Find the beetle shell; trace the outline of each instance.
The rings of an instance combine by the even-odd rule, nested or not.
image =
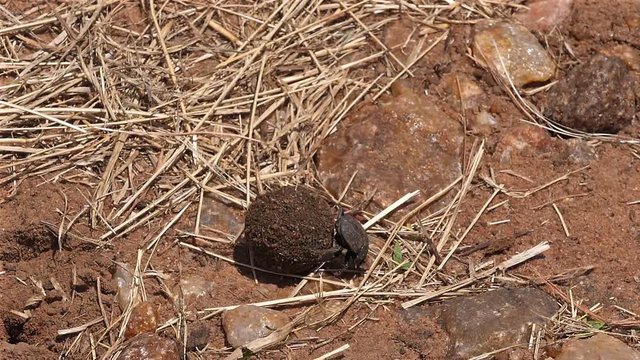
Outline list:
[[[356,267],[363,263],[368,253],[369,240],[365,230],[359,221],[349,214],[344,214],[342,210],[335,224],[336,232],[336,239],[339,245],[347,249],[347,262],[349,262],[351,266]]]

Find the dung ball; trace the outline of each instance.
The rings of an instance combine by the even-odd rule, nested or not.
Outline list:
[[[321,264],[323,255],[333,246],[333,232],[335,221],[335,215],[327,202],[311,189],[303,186],[287,186],[258,196],[248,209],[245,222],[245,239],[248,245],[253,247],[254,261],[257,266],[269,270],[283,273],[296,274],[306,274]]]

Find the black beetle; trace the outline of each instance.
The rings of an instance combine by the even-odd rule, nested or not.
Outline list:
[[[369,245],[369,240],[366,231],[360,222],[350,214],[346,214],[341,207],[339,214],[335,224],[335,239],[340,246],[347,250],[345,257],[346,262],[350,268],[356,268],[363,263],[367,256]]]

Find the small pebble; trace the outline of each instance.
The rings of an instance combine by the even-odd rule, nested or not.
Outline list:
[[[154,333],[158,325],[158,318],[157,307],[153,304],[149,302],[143,302],[135,306],[131,313],[125,332],[125,339],[128,339],[142,333]]]
[[[209,326],[205,323],[200,323],[196,324],[193,324],[188,328],[189,330],[186,347],[187,351],[195,351],[204,349],[208,343],[210,339],[211,335],[211,330]]]
[[[531,29],[546,32],[561,24],[571,13],[573,0],[538,0],[528,4],[529,8],[526,12],[517,15],[516,18],[522,22],[526,26]]]
[[[133,280],[133,272],[127,264],[121,263],[116,263],[115,270],[113,275],[113,279],[117,286],[118,292],[117,301],[120,308],[123,312],[127,308],[132,294]],[[138,302],[139,296],[137,293],[135,293],[133,302],[134,304]]]
[[[277,329],[287,324],[290,320],[289,316],[282,312],[252,305],[242,305],[234,309],[224,312],[222,316],[222,323],[226,336],[227,342],[235,348],[245,345],[253,340],[267,336]]]
[[[476,108],[484,102],[486,94],[482,88],[473,80],[467,75],[460,73],[451,73],[444,76],[443,79],[442,84],[447,94],[447,101],[457,110],[462,108],[465,110]]]
[[[157,334],[139,334],[128,341],[125,348],[116,359],[119,360],[180,360],[180,352],[176,341],[174,340],[163,337]]]
[[[502,76],[507,83],[511,79],[515,86],[520,87],[528,84],[545,82],[553,77],[555,72],[555,64],[547,52],[540,44],[534,35],[525,26],[504,21],[487,20],[477,23],[474,27],[473,50],[477,58],[484,61],[496,72]]]

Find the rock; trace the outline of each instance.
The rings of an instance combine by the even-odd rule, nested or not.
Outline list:
[[[174,340],[163,337],[157,334],[144,333],[134,337],[125,343],[125,348],[116,359],[119,360],[180,360],[180,352],[176,341]]]
[[[341,310],[344,305],[343,302],[335,300],[327,300],[329,301],[324,301],[313,307],[305,316],[304,320],[304,324],[313,328],[318,328],[323,325],[324,320],[335,314],[337,312]]]
[[[449,337],[426,307],[414,307],[399,312],[399,323],[395,328],[397,329],[394,338],[420,354],[420,359],[450,359],[447,355],[447,345],[450,341]]]
[[[327,250],[333,247],[333,233],[337,212],[332,210],[328,203],[312,190],[304,186],[290,186],[260,195],[251,204],[246,214],[245,235],[246,242],[254,248],[254,259],[257,266],[270,270],[295,274],[307,274],[322,263]]]
[[[485,110],[480,110],[471,120],[468,124],[468,127],[471,132],[475,134],[481,134],[486,136],[490,135],[497,126],[498,122],[495,116]]]
[[[192,324],[188,327],[189,331],[186,347],[187,351],[195,351],[204,349],[210,340],[211,334],[211,330],[209,326],[203,322]]]
[[[187,299],[193,300],[201,297],[208,296],[213,296],[213,292],[215,288],[215,284],[210,280],[206,279],[199,275],[193,275],[180,279],[178,286],[176,288],[176,292],[181,291],[182,295]]]
[[[275,330],[285,325],[290,322],[290,318],[284,313],[275,310],[249,305],[242,305],[234,309],[224,312],[222,316],[222,325],[226,335],[227,342],[234,347],[240,347],[256,339],[265,337]]]
[[[474,27],[473,50],[477,59],[484,60],[486,64],[499,74],[508,82],[509,77],[515,86],[520,87],[528,84],[544,82],[553,77],[555,72],[555,64],[549,55],[534,36],[524,26],[504,21],[487,20],[477,23]]]
[[[125,332],[125,339],[129,339],[141,333],[154,333],[158,325],[158,314],[157,307],[153,304],[149,302],[142,302],[134,307],[131,313]]]
[[[395,57],[406,65],[417,56],[418,56],[421,49],[417,47],[418,43],[416,27],[418,25],[413,23],[407,17],[393,22],[385,29],[384,35],[382,40],[386,47],[391,50],[391,51]]]
[[[500,289],[475,296],[458,298],[442,305],[441,318],[444,330],[449,334],[450,340],[449,358],[468,358],[512,345],[528,342],[532,323],[543,325],[558,309],[558,305],[549,295],[535,288],[518,288],[516,289]]]
[[[631,123],[634,114],[635,104],[635,97],[633,89],[633,84],[629,69],[620,58],[601,55],[596,55],[585,63],[572,68],[567,76],[552,88],[547,95],[547,101],[545,115],[556,122],[573,129],[586,132],[608,132],[615,133]]]
[[[118,290],[117,293],[117,302],[122,312],[128,307],[132,295],[134,297],[133,304],[139,303],[139,295],[137,292],[132,294],[133,284],[133,273],[128,264],[122,263],[116,263],[115,268],[113,275],[113,279],[115,282]]]
[[[569,163],[577,165],[585,166],[598,159],[598,156],[595,147],[591,146],[585,141],[581,139],[568,139],[566,142],[566,158]]]
[[[573,0],[537,0],[528,4],[529,8],[525,13],[518,14],[515,18],[519,20],[530,29],[545,32],[552,30],[555,27],[561,24],[571,13],[573,2]]]
[[[367,103],[360,107],[341,123],[337,131],[328,137],[319,150],[317,159],[319,173],[325,187],[337,196],[343,191],[354,172],[358,172],[345,198],[346,202],[353,204],[361,204],[373,195],[369,210],[376,212],[386,207],[407,193],[417,190],[422,191],[416,202],[424,200],[448,185],[461,175],[460,156],[463,135],[460,123],[441,110],[433,98],[413,92],[405,83],[395,83],[391,90],[391,95],[382,96],[377,103]]]
[[[636,72],[640,72],[640,51],[628,45],[624,44],[620,44],[609,48],[603,49],[599,52],[606,56],[612,57],[614,56],[619,58],[632,70]]]
[[[201,219],[201,225],[209,227],[223,233],[230,235],[237,235],[242,231],[243,225],[243,217],[241,211],[216,199],[206,195],[203,200]]]
[[[514,126],[508,129],[501,137],[496,147],[496,153],[500,154],[500,160],[502,163],[511,161],[512,155],[516,153],[522,155],[540,155],[541,153],[550,152],[553,147],[553,140],[547,131],[540,127],[523,123]]]
[[[572,340],[564,344],[559,355],[555,357],[555,360],[594,360],[598,359],[617,360],[640,360],[640,353],[627,345],[623,342],[611,336],[604,334],[598,334],[586,340]]]
[[[443,77],[442,84],[447,94],[447,99],[454,109],[458,110],[461,109],[466,110],[476,108],[485,100],[485,93],[479,85],[467,75],[455,73],[448,73]]]

